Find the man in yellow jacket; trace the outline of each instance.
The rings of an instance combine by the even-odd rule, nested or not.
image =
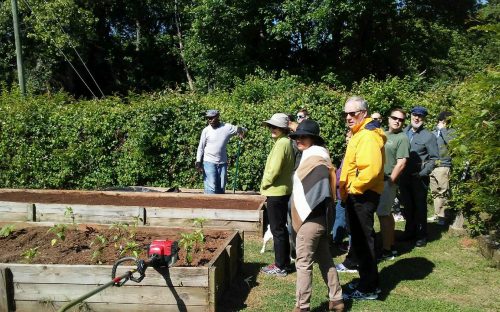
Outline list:
[[[340,178],[339,188],[341,200],[346,203],[346,211],[351,231],[352,245],[353,250],[359,262],[359,272],[360,278],[359,283],[351,283],[347,287],[353,291],[345,294],[345,299],[373,300],[377,298],[380,291],[377,264],[375,252],[374,214],[378,205],[380,197],[384,187],[384,167],[385,157],[384,146],[386,139],[384,132],[380,127],[380,123],[368,117],[368,104],[363,98],[355,96],[348,99],[343,109],[347,124],[353,134],[347,146]]]

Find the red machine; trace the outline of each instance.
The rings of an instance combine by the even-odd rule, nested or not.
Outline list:
[[[166,266],[170,267],[173,264],[178,260],[178,253],[179,249],[177,241],[163,240],[154,240],[150,245],[148,249],[149,262],[149,266],[157,267]]]

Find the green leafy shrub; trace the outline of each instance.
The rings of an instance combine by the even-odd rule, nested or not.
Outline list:
[[[492,230],[497,230],[500,226],[500,209],[498,205],[500,201],[499,190],[500,184],[499,171],[500,151],[499,118],[498,114],[500,107],[499,87],[500,83],[500,72],[495,69],[489,69],[465,81],[456,88],[456,97],[455,113],[452,124],[457,132],[457,138],[450,143],[455,169],[453,189],[453,206],[467,217],[472,234],[486,233]],[[462,181],[461,176],[466,161],[470,164],[470,177]]]

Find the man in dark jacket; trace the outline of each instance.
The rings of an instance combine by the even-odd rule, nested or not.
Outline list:
[[[425,119],[428,114],[427,108],[416,106],[411,111],[411,124],[403,132],[408,136],[410,143],[410,156],[400,180],[400,190],[401,200],[403,204],[406,223],[404,234],[401,240],[416,240],[416,247],[424,247],[427,243],[427,197],[430,178],[429,176],[434,168],[436,162],[439,158],[438,148],[436,138],[431,132],[424,128]]]
[[[450,112],[444,111],[438,115],[438,123],[433,132],[436,137],[439,151],[439,159],[436,163],[435,167],[430,176],[430,189],[434,204],[434,216],[428,219],[431,221],[435,221],[440,225],[446,225],[445,211],[447,207],[448,198],[450,193],[450,188],[449,184],[451,165],[451,157],[448,150],[449,141],[454,137],[454,129],[450,129],[450,118],[452,115]]]

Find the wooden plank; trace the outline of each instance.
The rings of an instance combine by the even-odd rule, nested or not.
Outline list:
[[[30,221],[35,222],[37,221],[36,214],[36,205],[34,204],[29,204],[29,206],[27,208],[27,220]]]
[[[139,291],[137,287],[128,286],[125,284],[124,286],[107,288],[87,299],[86,302],[109,303],[142,303],[146,309],[147,304],[179,304],[187,306],[194,305],[204,305],[208,304],[207,288],[199,287],[176,287],[142,286]],[[14,291],[16,300],[23,301],[37,301],[41,299],[53,301],[69,301],[77,298],[95,289],[98,286],[90,285],[62,284],[37,284],[15,283]]]
[[[13,287],[12,274],[8,268],[0,268],[0,311],[9,311],[13,310],[12,308],[13,292]]]
[[[227,238],[223,246],[209,263],[210,270],[209,273],[209,304],[211,310],[215,311],[217,304],[217,300],[219,300],[221,296],[230,284],[231,280],[230,263],[230,255],[227,248],[231,245],[235,246],[239,244],[240,234],[236,232]]]
[[[81,284],[94,285],[108,283],[111,279],[111,265],[65,265],[61,264],[55,265],[33,264],[8,264],[0,264],[0,268],[10,268],[14,277],[15,283],[27,283],[58,284],[62,283],[69,284]],[[208,287],[208,267],[171,267],[168,273],[170,278],[171,284],[175,286],[194,287]],[[130,281],[125,285],[132,286],[165,286],[166,282],[165,277],[153,268],[146,269],[146,276],[140,284]],[[136,268],[131,266],[120,266],[116,274],[119,276],[127,271]]]
[[[6,212],[0,213],[0,221],[5,222],[23,221],[27,221],[27,216],[26,211],[22,213],[12,212]]]
[[[180,198],[206,198],[208,197],[216,199],[241,200],[252,201],[257,203],[265,201],[266,197],[261,195],[253,195],[253,193],[237,194],[214,194],[206,195],[208,194],[186,193],[146,192],[128,192],[106,191],[91,191],[69,190],[57,190],[35,189],[0,189],[0,198],[2,193],[26,193],[50,195],[81,195],[85,196],[99,194],[103,194],[108,196],[134,197],[138,196],[146,198],[157,198],[161,197]]]
[[[140,221],[140,225],[144,222],[144,208],[137,206],[105,206],[83,205],[49,204],[44,204],[36,203],[36,220],[43,222],[70,222],[72,221],[70,217],[63,214],[69,206],[73,211],[75,223],[98,223],[111,224],[117,222],[135,222],[134,217],[140,217],[143,221]]]
[[[197,218],[214,219],[236,221],[259,221],[259,210],[220,209],[191,208],[159,207],[146,207],[148,218],[188,218],[192,219]]]
[[[121,312],[125,311],[130,312],[174,312],[185,311],[181,305],[169,305],[149,304],[146,306],[140,303],[139,304],[101,303],[90,303],[86,302],[80,305],[78,305],[69,311],[80,311],[77,307],[82,307],[81,311],[116,312]],[[17,311],[28,312],[53,312],[62,307],[67,302],[61,302],[55,301],[49,302],[27,301],[16,301]],[[193,312],[207,312],[207,305],[190,305],[188,311]],[[84,308],[90,308],[87,310]]]
[[[228,285],[226,282],[228,273],[226,270],[227,260],[227,256],[219,256],[216,260],[210,269],[209,280],[210,289],[209,287],[209,297],[210,299],[209,304],[212,310],[216,311],[215,310],[217,306],[217,302],[220,298],[221,294],[227,289]],[[224,253],[225,255],[225,248]]]
[[[235,235],[228,246],[227,245],[226,250],[228,256],[229,282],[230,284],[236,276],[241,267],[243,262],[242,245],[241,239],[239,235]]]
[[[141,216],[142,208],[144,207],[138,206],[123,206],[101,205],[93,205],[71,204],[55,204],[35,203],[37,210],[37,214],[60,214],[64,216],[64,213],[69,206],[75,215],[94,215],[114,217],[121,216],[125,216],[134,217]],[[70,217],[65,217],[68,219]]]
[[[214,229],[233,229],[240,230],[248,232],[254,232],[257,234],[259,231],[260,226],[258,222],[242,222],[238,221],[216,220],[206,220],[204,223],[204,227]],[[148,225],[152,226],[173,227],[193,227],[193,219],[184,219],[162,218],[152,218],[148,217],[147,219]]]
[[[0,201],[0,221],[25,221],[30,220],[27,213],[32,205],[33,204],[27,203],[20,203],[16,202]]]

